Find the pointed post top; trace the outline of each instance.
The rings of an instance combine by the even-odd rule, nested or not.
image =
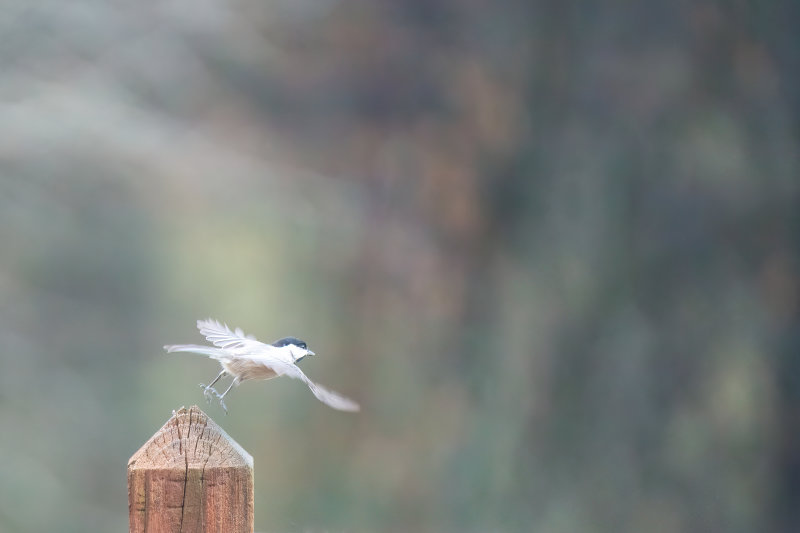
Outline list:
[[[195,466],[206,467],[223,466],[227,467],[246,466],[253,468],[253,457],[248,453],[198,407],[194,405],[187,409],[183,406],[177,411],[173,411],[173,416],[129,459],[128,469],[151,468],[155,467],[162,468],[176,466],[191,468]]]

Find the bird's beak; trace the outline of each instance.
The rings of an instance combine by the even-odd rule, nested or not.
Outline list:
[[[309,356],[313,356],[316,354],[313,351],[309,350],[307,350],[307,354],[305,354]]]

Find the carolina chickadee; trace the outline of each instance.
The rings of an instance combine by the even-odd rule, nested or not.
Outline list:
[[[187,344],[163,346],[167,352],[187,352],[205,355],[220,362],[223,369],[209,385],[200,384],[207,400],[211,401],[212,395],[219,399],[221,407],[228,413],[224,401],[225,395],[235,386],[244,381],[255,379],[270,379],[282,375],[301,380],[307,384],[313,393],[319,400],[333,408],[344,411],[359,411],[359,405],[355,402],[323,387],[309,379],[295,364],[306,357],[315,355],[308,347],[306,343],[294,337],[286,337],[278,340],[271,344],[265,344],[248,335],[238,328],[234,331],[215,320],[197,320],[197,326],[201,334],[216,347]],[[227,374],[233,376],[233,381],[224,393],[220,394],[212,387],[216,382]]]

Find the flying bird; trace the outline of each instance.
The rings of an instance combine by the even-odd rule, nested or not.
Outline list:
[[[199,332],[214,346],[187,344],[167,345],[163,347],[168,353],[177,352],[186,352],[204,355],[216,360],[221,364],[222,370],[209,385],[201,384],[205,398],[209,401],[215,396],[227,414],[224,398],[233,387],[238,386],[241,382],[256,379],[269,379],[280,376],[286,376],[303,381],[320,401],[335,409],[345,411],[359,411],[359,404],[316,383],[307,377],[296,364],[306,357],[315,355],[313,351],[309,350],[306,342],[294,337],[284,337],[270,344],[263,343],[248,335],[238,328],[232,331],[228,326],[212,319],[196,321]],[[233,377],[232,384],[220,395],[212,386],[219,380],[228,375]]]

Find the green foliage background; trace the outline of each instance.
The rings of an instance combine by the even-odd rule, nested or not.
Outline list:
[[[265,340],[296,334],[320,355],[302,364],[311,377],[362,402],[358,416],[328,410],[296,382],[247,383],[231,394],[227,418],[215,404],[202,408],[255,457],[257,531],[735,532],[799,530],[800,481],[800,312],[798,134],[800,119],[800,11],[795,2],[643,2],[274,0],[144,2],[13,0],[0,3],[0,531],[7,533],[125,531],[127,521],[126,460],[177,408],[203,399],[197,383],[215,376],[215,362],[185,354],[164,356],[162,344],[200,341],[193,324],[197,318],[215,317]]]

